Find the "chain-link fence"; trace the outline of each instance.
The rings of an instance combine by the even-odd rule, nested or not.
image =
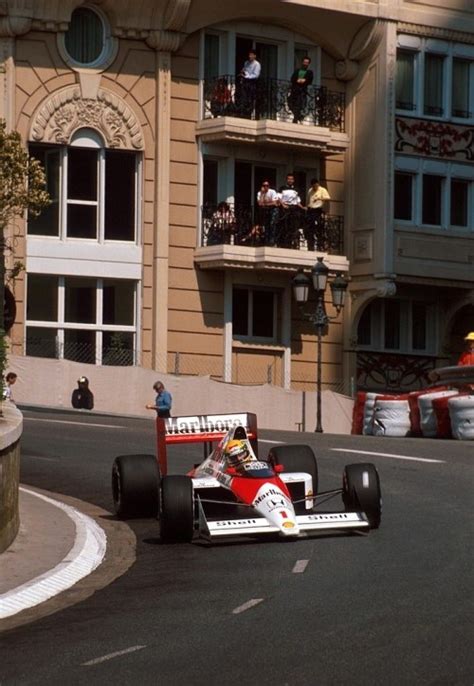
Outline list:
[[[93,344],[76,342],[59,342],[57,338],[45,338],[30,335],[27,340],[26,351],[27,356],[56,359],[64,359],[85,364],[109,366],[129,366],[140,365],[152,367],[179,376],[208,376],[214,380],[247,386],[271,385],[283,387],[285,383],[282,352],[257,355],[247,351],[232,355],[232,363],[226,371],[222,356],[207,356],[178,352],[169,353],[158,358],[147,357],[146,353],[139,355],[138,351],[125,347],[122,341],[117,341],[115,345],[105,346],[99,351]],[[290,383],[292,388],[304,391],[315,391],[317,382],[316,373],[316,361],[291,365],[291,374]],[[322,389],[349,394],[351,389],[341,379],[341,367],[335,364],[327,365],[323,364]]]

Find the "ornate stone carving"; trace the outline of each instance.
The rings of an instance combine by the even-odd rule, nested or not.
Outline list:
[[[99,89],[96,99],[82,99],[79,87],[75,86],[56,93],[46,101],[34,115],[30,130],[30,139],[36,141],[68,144],[74,132],[82,128],[94,128],[102,134],[107,147],[138,150],[143,148],[143,138],[140,126],[135,116],[127,105],[118,96],[102,89]]]
[[[449,123],[418,119],[397,117],[395,121],[395,130],[396,134],[395,145],[395,151],[418,155],[463,161],[474,161],[474,129],[469,126],[456,125]]]

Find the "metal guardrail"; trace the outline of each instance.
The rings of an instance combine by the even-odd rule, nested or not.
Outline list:
[[[248,205],[228,205],[229,209],[225,215],[220,214],[216,204],[207,204],[201,207],[202,227],[201,246],[229,244],[248,246],[273,246],[296,250],[307,249],[305,233],[309,227],[307,212],[299,207],[285,209],[281,207],[264,207]],[[311,228],[317,236],[317,250],[330,254],[343,255],[344,220],[342,216],[326,214]]]
[[[341,132],[345,132],[345,93],[330,90],[325,87],[310,86],[304,91],[292,88],[291,82],[272,78],[261,78],[250,81],[231,75],[223,75],[204,81],[204,118],[227,116],[239,117],[249,119],[265,119],[300,123],[315,126],[324,127]]]
[[[436,368],[429,372],[429,379],[433,385],[445,384],[455,386],[462,386],[474,384],[474,365],[468,366],[453,366],[441,368]]]

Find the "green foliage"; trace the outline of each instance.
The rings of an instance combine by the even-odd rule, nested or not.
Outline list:
[[[50,199],[46,189],[46,181],[44,172],[39,161],[30,157],[27,150],[23,147],[20,134],[15,131],[7,132],[5,120],[0,119],[0,248],[0,304],[4,301],[5,269],[5,248],[12,248],[5,244],[4,230],[15,218],[21,216],[27,211],[34,217],[39,215],[42,210],[50,204]],[[3,307],[0,307],[0,373],[4,375],[6,364],[6,344],[4,328]],[[24,266],[17,261],[9,275],[10,279],[17,275]]]
[[[7,132],[5,121],[0,119],[0,227],[4,228],[15,216],[21,216],[27,209],[32,216],[38,216],[42,210],[50,204],[50,199],[46,189],[46,181],[44,172],[39,161],[30,157],[22,144],[20,135],[17,131]]]

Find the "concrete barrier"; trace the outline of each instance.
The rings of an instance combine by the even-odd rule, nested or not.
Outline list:
[[[23,424],[23,418],[21,413],[14,404],[5,400],[2,404],[3,414],[0,418],[0,553],[4,552],[14,540],[18,532],[20,523],[19,516],[19,496],[20,460],[20,440]]]

